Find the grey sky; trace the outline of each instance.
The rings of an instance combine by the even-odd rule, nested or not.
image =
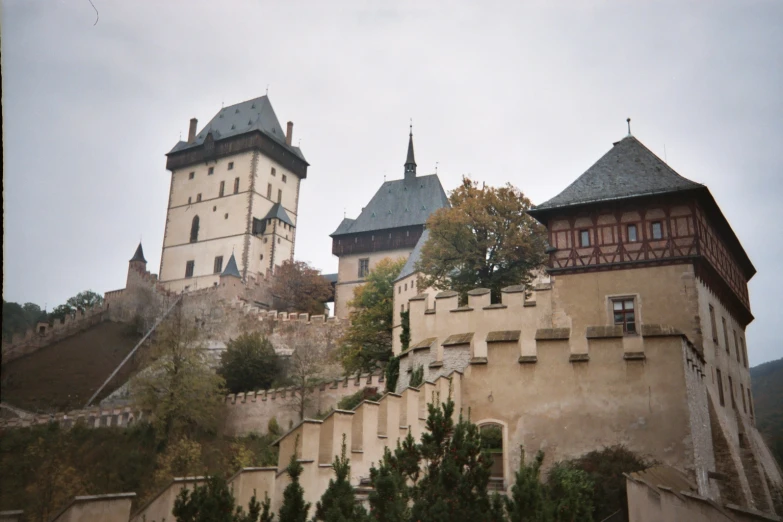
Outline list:
[[[419,173],[433,173],[436,161],[444,187],[452,190],[464,173],[495,186],[509,181],[539,203],[559,192],[626,134],[625,117],[632,117],[632,133],[685,177],[708,185],[759,271],[750,284],[754,320],[747,333],[752,365],[783,356],[779,339],[783,210],[780,200],[783,182],[783,3],[777,1],[697,2],[339,2],[93,1],[101,14],[97,26],[89,1],[2,0],[4,179],[4,299],[55,306],[84,288],[102,292],[123,287],[129,260],[141,235],[151,271],[158,272],[170,178],[164,157],[195,115],[203,126],[221,107],[264,94],[266,86],[280,122],[295,121],[294,135],[311,165],[301,193],[296,255],[327,272],[337,271],[329,236],[344,215],[355,217],[384,180],[402,177],[409,120],[412,116]]]

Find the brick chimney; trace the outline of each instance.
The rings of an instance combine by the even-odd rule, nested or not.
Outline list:
[[[293,122],[289,121],[287,124],[286,140],[286,144],[290,146],[292,145],[293,131]]]
[[[188,143],[192,143],[195,141],[197,129],[197,125],[198,121],[195,117],[190,120],[190,124],[188,136]]]

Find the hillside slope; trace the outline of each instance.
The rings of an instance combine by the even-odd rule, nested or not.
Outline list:
[[[2,400],[14,406],[31,411],[50,412],[81,408],[141,338],[124,323],[103,322],[85,331],[41,349],[29,355],[2,365],[1,382]],[[132,359],[104,390],[98,401],[127,380],[136,367]]]
[[[779,463],[783,466],[783,358],[759,365],[750,369],[756,419],[756,424],[759,430],[763,434]]]

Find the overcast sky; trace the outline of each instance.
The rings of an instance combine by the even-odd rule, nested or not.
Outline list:
[[[557,194],[626,134],[626,117],[632,117],[632,133],[686,178],[708,185],[759,271],[750,284],[754,321],[747,331],[752,365],[783,356],[780,338],[783,242],[783,3],[779,1],[674,2],[424,2],[120,1],[94,0],[100,19],[88,1],[2,0],[2,43],[4,190],[4,299],[53,307],[85,288],[103,292],[124,287],[127,265],[141,236],[151,271],[158,272],[170,178],[164,155],[188,131],[188,119],[198,117],[201,129],[221,107],[265,94],[266,88],[280,122],[295,121],[294,135],[311,165],[301,190],[296,255],[326,272],[337,271],[329,237],[344,215],[355,218],[385,178],[402,178],[409,118],[413,118],[418,173],[438,172],[446,190],[454,188],[464,173],[495,186],[511,181],[537,204]]]

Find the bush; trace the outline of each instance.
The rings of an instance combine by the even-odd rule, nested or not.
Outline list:
[[[218,373],[226,380],[226,386],[231,393],[239,393],[263,389],[269,389],[274,381],[279,378],[282,368],[280,359],[270,341],[258,332],[245,333],[227,343],[227,349],[221,355],[221,361]]]
[[[392,357],[386,366],[385,371],[386,390],[393,393],[395,392],[399,377],[400,357]]]
[[[352,411],[364,400],[375,401],[379,400],[382,396],[378,393],[376,388],[365,388],[349,396],[344,397],[338,402],[337,409]]]
[[[412,371],[412,372],[409,384],[410,387],[416,388],[422,385],[424,378],[424,369],[421,365]]]

